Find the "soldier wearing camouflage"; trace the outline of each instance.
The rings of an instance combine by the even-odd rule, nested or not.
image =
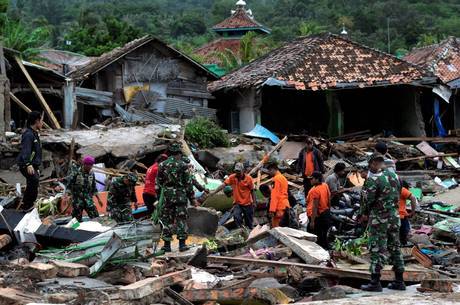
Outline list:
[[[83,159],[83,163],[81,166],[74,162],[71,163],[69,174],[65,179],[66,190],[69,190],[72,196],[72,217],[76,218],[80,223],[82,220],[82,215],[85,210],[89,218],[97,218],[99,215],[93,201],[93,196],[96,196],[99,203],[101,203],[96,186],[96,179],[94,174],[91,169],[94,164],[94,157],[87,156]]]
[[[185,241],[188,237],[186,219],[187,221],[187,208],[188,200],[194,201],[194,196],[192,176],[190,175],[189,168],[182,158],[181,147],[180,143],[174,143],[169,146],[170,157],[159,165],[159,170],[157,178],[157,188],[163,192],[164,199],[164,203],[160,218],[163,226],[163,239],[165,242],[164,251],[170,251],[170,241],[172,240],[173,230],[175,228],[177,236],[180,242],[181,250],[186,250]]]
[[[112,219],[113,219],[117,222],[128,222],[133,220],[131,209],[131,202],[137,202],[135,190],[135,186],[138,178],[135,174],[129,174],[121,177],[114,178],[109,188],[108,197],[108,210]]]
[[[368,218],[368,228],[369,238],[368,247],[371,257],[370,271],[372,275],[372,280],[370,285],[363,286],[363,290],[381,291],[380,278],[380,273],[387,261],[391,264],[396,275],[404,273],[404,262],[401,254],[399,236],[400,221],[398,209],[398,203],[401,186],[398,178],[395,173],[386,170],[384,171],[374,171],[368,177],[363,187],[362,194],[361,212],[360,214]],[[375,162],[383,165],[384,157],[378,154],[371,155],[370,166]],[[387,252],[389,256],[387,260]]]

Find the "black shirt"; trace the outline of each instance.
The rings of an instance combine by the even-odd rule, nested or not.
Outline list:
[[[25,132],[23,133],[21,143],[21,151],[17,159],[18,165],[21,167],[26,167],[32,164],[36,168],[38,168],[42,161],[42,151],[40,139],[38,133],[31,128],[27,128]]]

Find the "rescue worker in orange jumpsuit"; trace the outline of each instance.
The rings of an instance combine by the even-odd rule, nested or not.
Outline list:
[[[280,222],[283,218],[285,214],[290,207],[288,196],[288,180],[279,172],[277,161],[268,161],[266,167],[270,176],[273,178],[273,186],[270,197],[269,214],[272,221],[272,227],[276,227],[280,226]]]

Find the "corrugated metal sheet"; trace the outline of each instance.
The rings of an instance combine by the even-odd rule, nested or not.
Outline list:
[[[170,98],[159,98],[156,102],[151,104],[150,108],[152,111],[157,112],[164,113],[168,115],[174,115],[181,114],[189,118],[199,116],[207,117],[212,119],[216,118],[216,109],[208,108],[192,104],[180,99]]]

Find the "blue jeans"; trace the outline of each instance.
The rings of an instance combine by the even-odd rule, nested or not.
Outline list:
[[[233,210],[233,217],[238,227],[242,227],[243,225],[243,219],[244,221],[244,225],[250,229],[253,229],[253,227],[254,207],[252,205],[242,206],[244,205],[235,204],[235,206]]]

